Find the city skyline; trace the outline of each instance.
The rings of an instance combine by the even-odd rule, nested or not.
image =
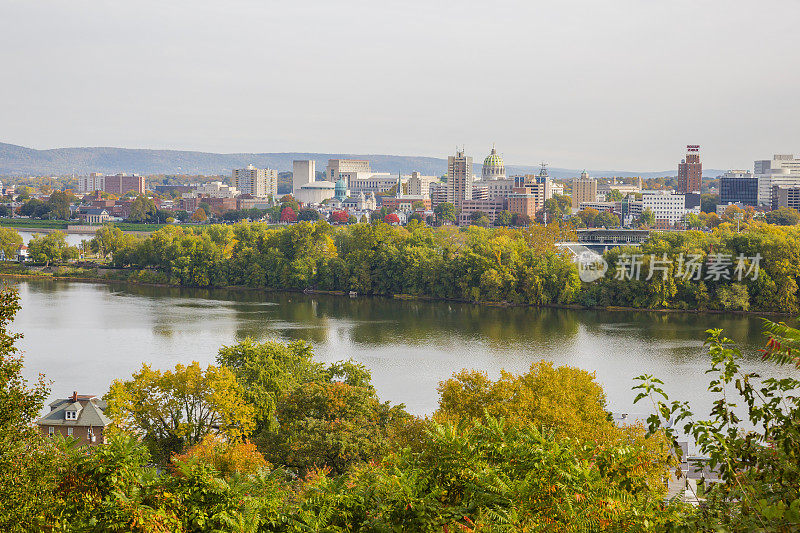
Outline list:
[[[457,143],[479,158],[493,141],[508,164],[533,164],[544,159],[562,168],[622,168],[645,172],[676,168],[686,144],[701,144],[707,168],[751,168],[752,161],[776,153],[798,153],[800,138],[794,126],[800,119],[800,109],[791,105],[800,86],[800,75],[787,67],[784,51],[800,48],[800,38],[790,26],[800,13],[797,2],[775,1],[754,5],[743,2],[674,2],[664,5],[641,2],[497,3],[490,7],[470,1],[453,7],[412,2],[376,5],[360,2],[314,3],[292,6],[239,1],[218,5],[207,2],[123,5],[82,1],[65,4],[50,1],[34,2],[6,1],[0,27],[0,53],[12,81],[0,87],[0,98],[7,103],[1,141],[40,149],[83,146],[192,150],[222,153],[307,151],[333,153],[398,154],[444,157]],[[31,26],[44,38],[30,38]]]

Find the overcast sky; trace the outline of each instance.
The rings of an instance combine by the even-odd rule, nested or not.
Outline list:
[[[354,0],[300,1],[0,0],[0,141],[34,147],[103,146],[186,149],[219,152],[267,152],[298,151],[447,156],[461,143],[477,161],[485,156],[494,141],[508,164],[537,164],[542,159],[557,167],[630,170],[662,170],[675,167],[687,144],[701,144],[705,168],[752,168],[752,161],[779,152],[800,152],[800,31],[800,1],[678,0],[418,1]]]

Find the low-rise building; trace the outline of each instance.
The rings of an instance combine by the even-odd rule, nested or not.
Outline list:
[[[299,189],[294,191],[294,196],[297,201],[307,205],[316,205],[335,197],[335,183],[325,180],[317,181],[303,185]]]
[[[430,197],[418,195],[403,195],[400,197],[385,196],[379,197],[381,201],[380,207],[384,207],[405,212],[409,212],[415,209],[414,205],[418,202],[422,203],[422,208],[426,210],[431,209],[431,202]]]
[[[461,226],[467,226],[471,224],[472,220],[472,215],[477,212],[484,214],[493,224],[499,213],[507,209],[507,200],[504,198],[495,198],[497,199],[479,200],[463,200],[461,210],[458,216],[458,224]]]
[[[80,217],[83,222],[87,224],[102,224],[107,222],[110,220],[110,216],[107,210],[103,208],[91,208],[81,213]]]
[[[105,430],[112,421],[103,413],[107,406],[106,402],[93,395],[79,395],[74,391],[71,397],[55,400],[49,404],[50,412],[35,422],[44,436],[53,437],[57,434],[76,439],[82,444],[91,446],[106,443]]]

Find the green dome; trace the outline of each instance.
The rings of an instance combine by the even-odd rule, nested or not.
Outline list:
[[[505,171],[504,162],[502,156],[497,153],[495,148],[493,147],[490,154],[484,159],[482,171],[482,178],[485,180],[489,180],[505,178]]]
[[[492,153],[484,159],[483,166],[487,167],[504,168],[504,162],[502,156],[496,153],[495,149],[492,149]]]
[[[347,185],[344,178],[340,178],[335,184],[334,191],[335,189],[335,199],[342,200],[347,197]]]

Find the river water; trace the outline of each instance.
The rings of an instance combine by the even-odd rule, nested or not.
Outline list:
[[[249,337],[256,339],[307,340],[313,343],[317,359],[328,362],[351,358],[368,366],[381,399],[404,404],[415,414],[429,414],[437,407],[437,384],[462,368],[479,369],[496,378],[502,370],[524,372],[533,361],[544,359],[593,371],[606,391],[610,411],[641,413],[646,407],[633,405],[632,378],[646,372],[664,379],[668,392],[707,412],[713,398],[706,392],[708,357],[702,346],[705,329],[720,327],[743,347],[745,368],[774,373],[775,368],[760,361],[756,350],[763,345],[760,319],[751,316],[614,312],[521,308],[500,308],[442,302],[422,302],[363,297],[355,298],[252,291],[209,290],[35,280],[30,281],[4,280],[20,290],[22,307],[12,328],[24,334],[25,373],[30,379],[42,371],[52,382],[53,397],[63,397],[71,392],[104,394],[113,379],[129,377],[143,362],[164,369],[196,360],[204,364],[212,363],[219,347]]]

